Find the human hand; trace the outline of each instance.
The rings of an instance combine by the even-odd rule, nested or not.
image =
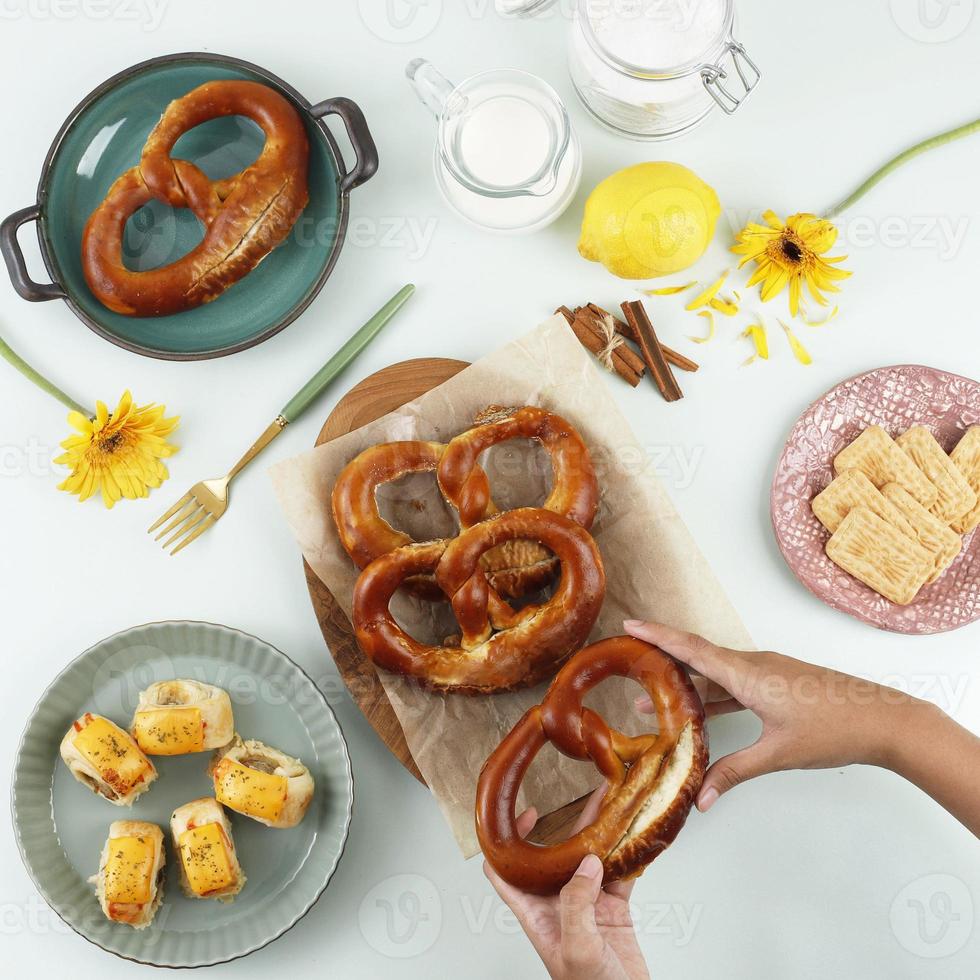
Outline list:
[[[634,881],[619,881],[602,888],[603,864],[597,856],[590,854],[583,860],[575,874],[556,897],[527,894],[507,883],[485,862],[484,872],[502,900],[511,908],[554,980],[649,980],[649,972],[637,942],[629,907]],[[595,820],[605,790],[603,786],[593,794],[572,830],[572,836]],[[538,821],[535,808],[529,808],[517,818],[517,830],[526,837]]]
[[[731,695],[707,706],[709,716],[743,706],[752,710],[763,722],[763,733],[754,744],[715,761],[708,770],[697,800],[698,809],[705,813],[723,793],[751,778],[776,771],[801,768],[827,768],[863,763],[895,768],[893,754],[901,730],[907,727],[915,716],[932,716],[938,709],[903,692],[839,672],[806,663],[772,652],[742,652],[715,646],[702,637],[657,624],[628,620],[623,625],[629,634],[658,646]]]

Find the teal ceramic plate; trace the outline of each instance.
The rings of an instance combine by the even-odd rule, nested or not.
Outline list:
[[[287,657],[259,639],[224,627],[196,622],[167,622],[137,627],[104,640],[73,661],[46,690],[28,722],[15,763],[12,802],[14,829],[24,862],[44,899],[76,932],[107,951],[138,962],[165,967],[199,967],[227,961],[250,953],[281,936],[313,906],[327,885],[342,855],[350,823],[353,795],[351,769],[345,741],[333,713],[309,677]],[[59,742],[75,718],[86,711],[101,714],[128,728],[140,690],[156,681],[183,676],[224,687],[232,698],[236,728],[244,737],[256,737],[304,761],[316,781],[315,795],[305,818],[295,829],[274,830],[230,812],[235,842],[248,883],[232,904],[188,899],[180,892],[169,835],[169,814],[182,803],[214,793],[206,769],[210,753],[154,759],[160,777],[132,808],[115,807],[75,780],[59,757]],[[111,821],[128,818],[157,822],[167,835],[168,869],[164,900],[151,926],[141,931],[105,920],[87,878],[95,872]]]
[[[38,301],[60,298],[98,334],[126,349],[167,359],[197,359],[223,355],[250,347],[281,330],[305,309],[323,286],[337,259],[346,232],[349,192],[377,171],[377,153],[362,113],[350,99],[334,98],[314,106],[288,84],[262,68],[239,59],[205,53],[184,53],[158,58],[134,66],[106,81],[77,107],[57,135],[43,167],[36,205],[13,214],[3,224],[0,245],[16,290],[27,300]],[[309,203],[287,239],[250,274],[210,304],[169,317],[133,318],[110,312],[90,292],[82,272],[80,247],[84,225],[117,177],[138,162],[145,139],[167,105],[208,80],[245,79],[269,85],[292,102],[306,122],[310,143]],[[129,268],[148,269],[168,264],[191,250],[203,237],[202,227],[191,212],[152,202],[129,219],[124,242],[124,258]],[[264,132],[243,116],[212,120],[186,133],[177,143],[173,155],[197,163],[212,180],[230,176],[252,163],[263,147]],[[52,283],[38,284],[30,280],[16,236],[18,226],[36,219],[42,252]],[[345,124],[358,159],[348,173],[337,145],[322,119],[335,113]]]

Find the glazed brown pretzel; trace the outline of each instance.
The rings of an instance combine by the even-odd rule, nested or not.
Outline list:
[[[447,448],[444,444],[428,441],[400,441],[376,445],[365,450],[346,465],[335,483],[331,499],[332,514],[341,543],[357,567],[363,568],[376,558],[413,542],[408,535],[392,527],[380,514],[376,496],[378,488],[409,473],[435,472]],[[512,540],[488,551],[481,558],[481,565],[493,589],[502,596],[521,597],[543,586],[553,577],[555,566],[554,558],[538,544],[528,541]],[[435,600],[446,598],[430,572],[406,578],[402,588],[420,597]],[[487,502],[481,520],[499,512],[490,498],[488,481],[484,471],[474,462],[470,475],[470,484],[477,488]]]
[[[504,408],[492,405],[477,416],[473,427],[450,441],[437,469],[437,477],[444,496],[457,509],[461,527],[467,528],[484,519],[483,514],[496,512],[485,475],[477,466],[479,455],[491,447],[512,439],[524,438],[539,442],[550,455],[553,478],[552,489],[541,508],[566,516],[588,530],[592,526],[599,500],[598,483],[588,449],[574,427],[561,416],[536,407]],[[502,594],[519,597],[543,586],[553,578],[557,563],[541,545],[528,540],[510,542],[507,546],[487,555],[487,562],[495,568],[493,584]]]
[[[585,641],[599,613],[606,587],[602,560],[591,535],[579,525],[563,516],[535,508],[522,508],[499,514],[464,531],[454,540],[409,545],[380,556],[363,570],[354,589],[352,619],[360,649],[380,668],[414,678],[431,689],[469,694],[490,694],[534,684],[546,678]],[[479,559],[490,549],[514,539],[532,539],[550,548],[562,566],[556,590],[549,600],[514,611],[489,586]],[[389,604],[398,587],[409,577],[431,573],[449,599],[462,632],[458,645],[429,646],[416,640],[403,631],[389,612]]]
[[[115,312],[135,316],[159,316],[177,313],[213,300],[248,273],[284,239],[307,203],[308,139],[299,113],[285,98],[267,86],[250,81],[212,81],[171,102],[146,141],[140,163],[119,177],[87,222],[82,239],[83,270],[90,289],[99,301]],[[122,258],[123,231],[130,216],[154,198],[178,208],[190,208],[206,228],[202,242],[175,263],[156,269],[138,272],[127,269]],[[181,134],[210,119],[232,115],[247,116],[265,130],[265,145],[255,162],[235,176],[213,182],[193,163],[169,157]]]
[[[599,498],[598,484],[588,449],[574,427],[562,417],[536,407],[504,408],[493,405],[477,416],[473,427],[450,441],[438,467],[437,475],[443,494],[457,509],[462,527],[467,528],[479,522],[491,504],[489,486],[476,465],[481,453],[493,446],[511,439],[526,438],[539,442],[550,454],[553,473],[553,487],[542,507],[572,520],[588,530],[594,520]]]
[[[357,567],[363,569],[376,558],[413,543],[409,535],[392,527],[380,514],[376,496],[378,487],[412,473],[435,471],[446,447],[442,443],[427,441],[401,441],[372,446],[361,453],[347,464],[335,483],[331,500],[332,513],[341,543]],[[406,590],[426,599],[446,599],[430,572],[409,578],[402,584]]]
[[[708,759],[703,706],[686,672],[659,649],[630,637],[615,637],[587,647],[570,660],[553,681],[542,703],[530,709],[488,758],[479,777],[476,807],[476,827],[483,852],[492,867],[510,884],[535,894],[553,894],[568,882],[587,853],[594,853],[603,860],[605,883],[637,875],[673,841],[681,829],[702,782]],[[592,761],[608,784],[596,821],[563,843],[543,847],[526,841],[517,833],[515,808],[521,783],[534,757],[549,740],[567,757]],[[660,734],[629,737],[609,727],[597,713],[583,706],[583,697],[601,681],[614,675],[638,680],[654,702]]]

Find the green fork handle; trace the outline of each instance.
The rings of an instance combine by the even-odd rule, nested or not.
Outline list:
[[[404,287],[345,343],[313,376],[282,409],[280,416],[287,424],[295,421],[339,374],[347,367],[384,327],[415,291],[415,286],[410,284]]]

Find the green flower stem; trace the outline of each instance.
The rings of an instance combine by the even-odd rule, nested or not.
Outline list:
[[[825,216],[828,220],[834,218],[856,202],[888,175],[913,158],[927,151],[947,144],[976,132],[980,131],[980,119],[974,121],[927,139],[911,147],[893,158],[877,170],[851,194],[827,212]]]
[[[51,395],[64,405],[71,410],[78,412],[91,419],[95,414],[81,405],[41,375],[18,355],[4,340],[0,337],[0,355],[17,370],[41,389]]]

